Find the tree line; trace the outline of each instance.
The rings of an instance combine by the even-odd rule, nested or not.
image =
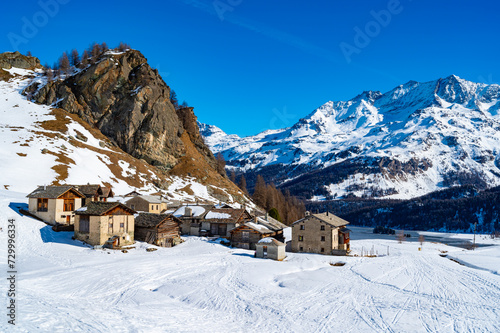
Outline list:
[[[289,225],[303,217],[306,210],[304,202],[296,197],[292,196],[287,189],[284,193],[272,183],[267,184],[262,176],[258,175],[257,178],[253,194],[251,197],[256,205],[265,209],[269,214],[272,217],[287,225]],[[238,184],[239,188],[246,194],[249,195],[246,185],[246,180],[243,174],[241,175]],[[230,177],[233,182],[236,182],[236,176],[233,170]]]
[[[109,48],[105,42],[100,44],[96,43],[92,44],[80,55],[77,49],[74,49],[70,52],[65,51],[51,67],[47,62],[44,66],[45,75],[46,75],[49,82],[64,75],[68,75],[77,69],[83,69],[90,65],[94,64],[103,54],[109,50]],[[120,44],[112,50],[120,52],[124,52],[130,49],[130,45],[126,43],[120,42]]]

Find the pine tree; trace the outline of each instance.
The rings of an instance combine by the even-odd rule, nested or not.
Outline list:
[[[90,54],[92,59],[92,63],[94,63],[97,61],[101,54],[101,48],[98,43],[94,43],[91,48]]]
[[[89,52],[86,50],[84,50],[84,51],[81,58],[80,65],[79,67],[81,68],[85,68],[89,63]]]
[[[282,220],[280,215],[277,209],[275,208],[271,208],[268,213],[270,217],[271,217],[281,222]]]
[[[71,65],[77,67],[78,67],[80,63],[80,59],[78,51],[75,49],[74,48],[71,52]]]
[[[183,101],[181,105],[182,108],[184,108],[188,107],[188,103],[185,101]]]
[[[102,54],[108,51],[109,49],[109,47],[108,47],[106,42],[103,42],[100,47],[101,51]]]
[[[32,57],[32,55],[31,51],[27,51],[26,56],[31,57]]]
[[[261,175],[257,175],[257,178],[255,186],[253,196],[254,203],[261,207],[265,207],[266,205],[266,195],[267,197],[266,190],[266,184],[263,177]]]
[[[178,110],[179,108],[179,106],[177,96],[174,90],[172,89],[170,93],[170,101],[173,106],[174,106],[175,110]]]
[[[59,69],[61,70],[62,74],[68,74],[69,72],[70,66],[70,62],[68,56],[66,52],[65,51],[59,60]]]
[[[246,185],[246,180],[244,176],[245,175],[241,175],[240,180],[238,186],[242,191],[245,195],[248,195],[247,184]]]
[[[236,183],[236,174],[234,170],[232,170],[230,174],[230,180],[234,183]]]
[[[219,151],[216,156],[216,171],[220,174],[225,177],[226,176],[225,167],[226,163],[222,154]]]

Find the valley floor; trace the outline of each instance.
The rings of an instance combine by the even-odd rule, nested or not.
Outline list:
[[[164,332],[335,332],[500,332],[500,241],[478,236],[480,242],[494,244],[471,251],[438,243],[425,242],[421,252],[417,241],[399,244],[392,237],[356,237],[356,227],[353,231],[351,244],[354,254],[374,250],[380,257],[339,257],[288,253],[287,259],[282,262],[253,258],[253,251],[225,247],[198,237],[185,237],[186,242],[173,248],[147,252],[148,244],[139,243],[129,252],[93,250],[79,242],[71,240],[72,233],[56,233],[43,223],[19,215],[8,206],[13,202],[27,202],[23,195],[0,190],[0,245],[1,307],[6,314],[7,218],[16,218],[17,236],[17,324],[14,330],[2,312],[0,327],[1,332]],[[344,261],[346,266],[332,267],[330,262]],[[441,257],[442,252],[466,265]],[[456,235],[467,238],[471,235]]]

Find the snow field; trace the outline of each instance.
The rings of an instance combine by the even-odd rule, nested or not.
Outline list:
[[[500,266],[500,241],[481,240],[495,245],[471,252],[441,244],[425,243],[421,252],[419,242],[397,243],[392,236],[358,240],[354,226],[351,244],[354,255],[373,248],[380,256],[376,258],[360,257],[341,257],[289,253],[284,262],[253,258],[253,251],[225,247],[198,237],[185,237],[185,242],[173,248],[160,248],[152,253],[144,250],[151,245],[139,242],[129,252],[93,250],[79,242],[71,240],[71,232],[56,233],[43,223],[18,215],[7,206],[12,202],[26,202],[24,195],[0,190],[0,226],[6,231],[7,217],[16,216],[18,255],[18,324],[15,329],[20,332],[100,332],[110,330],[124,332],[253,332],[263,330],[278,332],[465,332],[473,331],[490,332],[500,331],[500,276],[489,271],[461,265],[439,255],[445,250],[450,257],[463,258],[483,269],[484,262]],[[1,268],[5,273],[6,246],[0,246]],[[13,329],[3,319],[0,323],[0,331],[9,332]],[[330,263],[344,261],[346,266],[332,267]],[[5,244],[6,232],[0,232],[1,244]],[[2,292],[2,303],[7,304],[6,294]]]

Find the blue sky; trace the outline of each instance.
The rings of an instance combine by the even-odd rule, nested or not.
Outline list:
[[[413,0],[367,1],[337,0],[308,2],[304,1],[214,0],[112,1],[41,0],[4,3],[0,41],[0,51],[30,51],[44,63],[54,64],[63,51],[75,48],[81,52],[93,42],[105,42],[114,47],[122,40],[142,52],[182,100],[193,106],[200,121],[220,126],[224,131],[242,136],[255,134],[265,129],[287,127],[329,100],[347,100],[366,90],[387,91],[410,80],[427,81],[454,74],[474,82],[500,83],[498,59],[500,52],[498,14],[500,5],[493,1],[441,1]]]

